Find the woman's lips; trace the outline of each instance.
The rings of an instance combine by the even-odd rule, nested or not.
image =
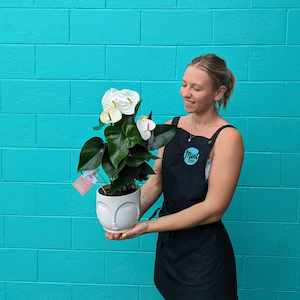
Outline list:
[[[184,98],[184,102],[188,104],[194,104],[194,101],[189,100],[185,99]]]

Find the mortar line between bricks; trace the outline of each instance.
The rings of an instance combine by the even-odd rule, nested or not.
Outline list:
[[[27,47],[34,46],[50,47],[71,46],[81,46],[102,47],[106,46],[111,47],[129,48],[136,47],[147,48],[151,47],[160,48],[173,48],[177,46],[185,48],[205,47],[209,47],[216,48],[214,47],[223,48],[232,48],[232,47],[240,49],[241,48],[258,47],[266,47],[270,48],[275,47],[289,47],[300,48],[300,43],[291,43],[287,45],[282,43],[251,43],[247,44],[235,43],[214,43],[216,44],[208,43],[192,43],[194,42],[180,44],[176,43],[169,43],[165,44],[161,43],[148,43],[140,45],[139,43],[132,43],[128,44],[120,43],[98,43],[97,41],[93,43],[73,43],[71,44],[67,42],[55,43],[43,43],[35,42],[37,43],[29,42],[31,43],[21,42],[6,42],[0,43],[0,46],[29,46]]]
[[[70,115],[72,111],[72,99],[71,101],[72,97],[72,85],[71,80],[68,81],[69,87],[69,111]]]
[[[72,43],[71,42],[71,19],[70,21],[71,17],[71,9],[69,9],[68,12],[68,44]]]
[[[107,46],[104,46],[104,77],[106,80],[108,67],[107,65],[108,63],[107,54],[107,50],[108,52]]]
[[[285,36],[285,45],[288,45],[288,27],[289,13],[289,9],[287,9],[286,12],[286,25],[285,29],[286,27]]]
[[[117,283],[111,284],[113,283],[104,284],[106,283],[97,283],[77,282],[68,282],[60,281],[62,282],[50,281],[38,281],[40,282],[32,281],[27,281],[21,280],[23,281],[12,280],[8,280],[10,281],[0,281],[0,283],[5,283],[24,284],[22,283],[31,284],[52,284],[65,285],[72,286],[76,285],[85,286],[97,286],[101,287],[105,286],[114,287],[140,287],[138,286],[147,287],[153,287],[153,285],[147,284],[149,285],[143,284],[131,284]]]
[[[3,216],[3,226],[2,230],[3,238],[3,248],[6,248],[6,237],[5,233],[6,223],[6,216]]]
[[[139,25],[139,45],[143,44],[142,43],[142,9],[140,9],[139,12],[139,17],[140,19],[139,22],[140,20]]]
[[[72,236],[73,232],[73,219],[71,216],[70,221],[70,248],[73,249],[74,249],[73,240],[73,234]]]
[[[36,80],[37,78],[37,45],[34,45],[34,76]]]
[[[175,67],[174,65],[175,79],[176,81],[180,82],[179,77],[177,65],[178,57],[178,48],[176,45],[175,52]]]
[[[39,250],[37,250],[36,253],[36,276],[37,280],[35,281],[39,281],[40,274],[39,273]]]
[[[3,109],[2,106],[3,105],[2,102],[3,102],[2,99],[2,80],[0,80],[0,111],[1,113]],[[0,171],[0,177],[1,175],[1,169]]]
[[[215,29],[214,23],[215,19],[215,14],[214,10],[212,10],[211,15],[212,25],[211,23],[212,31],[212,45],[215,46],[215,31],[214,33]]]
[[[37,128],[38,120],[38,116],[36,113],[34,116],[34,132],[35,130],[34,137],[34,143],[36,148],[38,144],[38,139],[37,134],[38,136],[37,130],[38,132]]]
[[[48,6],[35,6],[26,6],[22,7],[14,6],[0,6],[0,8],[11,9],[34,10],[64,10],[68,9],[77,10],[83,10],[104,11],[108,10],[121,11],[131,11],[139,9],[147,10],[164,11],[171,10],[177,7],[164,7],[166,8],[158,7],[151,7],[137,8],[139,7],[132,8],[122,7],[124,8],[101,7],[74,7],[66,6],[62,7]],[[204,8],[198,7],[192,7],[186,8],[182,7],[178,7],[177,11],[187,11],[191,12],[198,11],[203,12],[208,11],[212,9],[222,11],[254,11],[269,10],[273,10],[277,11],[279,10],[283,11],[284,7],[241,7],[237,8],[219,7],[208,7],[210,8],[202,7]],[[300,6],[291,6],[287,9],[300,9]]]

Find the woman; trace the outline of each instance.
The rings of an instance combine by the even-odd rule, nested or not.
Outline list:
[[[221,219],[231,200],[238,181],[243,161],[244,151],[242,137],[238,131],[218,114],[218,110],[221,106],[225,107],[233,89],[235,81],[233,74],[227,67],[224,60],[212,53],[194,58],[186,68],[183,78],[180,92],[184,101],[184,105],[187,115],[180,117],[176,117],[166,123],[177,124],[177,131],[175,136],[169,144],[159,150],[159,155],[163,160],[157,159],[154,168],[156,174],[149,177],[141,191],[141,216],[145,213],[163,192],[164,200],[158,219],[139,223],[130,230],[122,234],[105,233],[108,239],[126,239],[136,237],[145,233],[158,232],[154,280],[157,287],[164,298],[170,300],[186,300],[190,299],[205,300],[238,300],[235,257],[230,239]]]

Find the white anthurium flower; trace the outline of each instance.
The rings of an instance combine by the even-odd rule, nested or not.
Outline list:
[[[106,124],[115,123],[121,120],[122,116],[122,114],[117,108],[113,107],[108,107],[107,109],[103,111],[100,115],[100,118],[101,122]]]
[[[121,112],[122,114],[129,115],[133,115],[135,112],[135,108],[139,101],[140,101],[140,97],[138,93],[135,91],[125,89],[122,90],[121,89],[117,95],[117,102],[118,108]]]
[[[108,90],[107,90],[103,96],[102,98],[102,102],[103,110],[107,110],[113,107],[116,108],[118,107],[117,103],[118,101],[117,96],[119,92],[119,90],[112,88]]]
[[[143,140],[148,140],[151,136],[151,132],[156,126],[155,122],[150,119],[149,120],[147,116],[143,116],[138,120],[137,120],[136,124],[140,134]]]

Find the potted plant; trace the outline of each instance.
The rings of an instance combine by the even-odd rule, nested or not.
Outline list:
[[[157,125],[152,119],[152,112],[147,116],[142,116],[135,122],[135,118],[141,103],[139,94],[135,91],[125,89],[121,90],[113,89],[107,90],[102,99],[103,110],[100,115],[99,124],[92,129],[97,130],[101,130],[104,126],[104,141],[100,136],[95,136],[86,141],[81,149],[77,171],[81,173],[89,184],[97,182],[96,175],[102,167],[109,180],[109,184],[99,187],[96,192],[96,206],[97,216],[100,222],[106,231],[113,232],[123,232],[135,225],[139,219],[140,209],[140,188],[137,182],[141,182],[147,179],[149,175],[154,174],[153,168],[146,161],[159,158],[151,152],[167,144],[174,137],[176,130],[176,126],[169,124]]]

